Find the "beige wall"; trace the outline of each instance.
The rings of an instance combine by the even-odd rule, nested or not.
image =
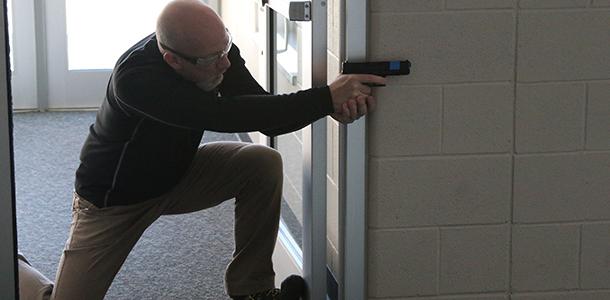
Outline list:
[[[374,60],[411,59],[413,75],[388,79],[388,86],[377,90],[379,109],[368,120],[368,226],[368,294],[370,299],[428,299],[551,300],[610,299],[610,0],[370,0],[369,59]]]
[[[260,70],[261,66],[260,61],[265,58],[261,52],[264,49],[264,28],[260,26],[263,25],[265,16],[264,12],[257,17],[257,13],[260,7],[260,1],[252,0],[243,0],[239,1],[231,0],[219,0],[221,14],[223,21],[231,33],[235,43],[240,48],[241,54],[246,62],[246,65],[252,74],[259,82],[264,83],[266,80]]]

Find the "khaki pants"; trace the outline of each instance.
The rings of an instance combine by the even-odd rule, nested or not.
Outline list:
[[[53,283],[32,266],[22,254],[18,252],[18,265],[19,287],[19,300],[49,300],[53,289]]]
[[[275,287],[272,257],[278,230],[283,177],[281,156],[275,150],[261,145],[230,142],[204,144],[198,151],[186,175],[177,186],[165,195],[134,205],[98,208],[78,195],[74,195],[71,229],[57,272],[52,299],[59,300],[102,299],[129,253],[145,230],[161,215],[189,213],[218,205],[224,201],[235,197],[235,249],[232,260],[226,269],[225,288],[228,295],[243,295]]]

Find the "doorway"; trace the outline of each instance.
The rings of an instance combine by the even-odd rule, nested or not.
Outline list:
[[[70,218],[70,199],[73,186],[73,171],[78,160],[78,151],[95,116],[95,111],[74,111],[90,107],[86,104],[66,101],[57,105],[50,101],[51,107],[39,106],[36,100],[31,105],[13,106],[19,112],[5,118],[4,110],[0,120],[17,122],[16,139],[20,147],[9,147],[8,137],[0,134],[0,144],[8,149],[13,149],[17,162],[17,169],[29,171],[20,173],[33,182],[31,186],[54,186],[58,192],[46,193],[35,190],[17,192],[17,202],[12,209],[2,210],[12,215],[2,220],[13,220],[16,209],[27,213],[31,231],[37,234],[28,237],[28,242],[20,236],[19,245],[35,266],[47,270],[46,276],[53,279],[60,252],[67,235]],[[208,247],[212,245],[222,253],[228,253],[227,258],[221,261],[222,267],[194,268],[202,263],[194,260],[181,261],[181,257],[188,257],[182,252],[175,250],[175,240],[155,240],[155,243],[163,244],[164,251],[177,259],[169,259],[167,264],[158,264],[148,269],[130,268],[130,273],[119,275],[126,279],[127,274],[138,274],[138,279],[121,280],[125,283],[150,282],[157,280],[171,282],[179,281],[201,291],[208,286],[220,286],[222,291],[222,276],[216,276],[223,273],[232,249],[230,243],[219,243],[220,240],[230,239],[231,236],[221,236],[209,233],[191,246]],[[232,209],[227,205],[216,210],[215,214],[211,212],[187,218],[176,219],[168,218],[150,230],[150,235],[163,236],[163,232],[177,230],[184,227],[185,223],[216,223],[226,227],[232,227],[223,219],[232,220]],[[74,72],[74,76],[95,72],[109,72],[108,67],[101,65],[69,65],[71,59],[67,59],[68,65],[65,72]],[[57,150],[49,144],[52,143],[70,147],[61,155],[70,159],[59,161],[60,168],[52,168],[48,161],[57,158]],[[52,198],[58,199],[57,204],[49,205],[49,209],[41,210],[31,201],[23,201],[25,194],[41,201],[48,201]],[[165,293],[169,298],[188,298],[189,289],[174,289]],[[32,252],[27,244],[47,249],[50,259],[35,259],[40,253]],[[206,134],[207,141],[224,140],[237,140],[236,136],[224,137],[211,133]],[[0,164],[3,176],[6,170],[14,170],[5,164],[12,160],[2,158]],[[134,250],[143,253],[153,248],[145,236],[143,242],[147,246]],[[124,295],[129,288],[129,283],[120,288],[116,288],[114,295]],[[18,25],[11,23],[14,41],[23,36],[17,31]],[[48,217],[61,219],[61,224],[48,225]],[[21,226],[26,217],[18,217],[19,224],[18,229],[21,234],[27,225]],[[45,126],[34,135],[23,135],[24,131],[34,132],[38,126]],[[57,233],[59,243],[53,244],[50,232]],[[148,257],[154,257],[159,255],[161,248],[157,247]],[[21,74],[21,67],[15,65],[13,74]],[[38,86],[30,81],[28,88],[35,91]],[[2,192],[13,191],[14,186],[9,189],[3,183]],[[26,98],[13,94],[14,102]],[[58,176],[72,178],[68,181],[59,181]],[[141,257],[131,265],[138,266],[138,260],[146,261],[146,257]],[[108,78],[103,77],[101,83],[105,88]],[[2,101],[3,108],[9,108],[8,101]],[[29,155],[23,148],[28,148],[30,154],[36,152],[36,157]],[[3,195],[0,199],[13,199],[15,197]],[[16,5],[26,3],[19,0],[13,0]],[[13,49],[12,53],[18,55],[23,52]],[[212,298],[221,298],[209,293]],[[69,44],[65,50],[69,55]],[[80,123],[77,127],[73,126],[74,122]],[[190,272],[179,272],[187,268]],[[100,82],[90,81],[99,86]],[[9,246],[12,253],[14,244]],[[161,275],[159,270],[167,270]],[[70,96],[77,101],[79,97]],[[13,20],[22,20],[19,16]],[[16,228],[8,225],[4,228]],[[15,240],[19,232],[15,231]],[[144,292],[140,296],[147,298]],[[10,261],[15,261],[12,254]],[[67,45],[69,39],[64,37]],[[13,75],[12,80],[18,80]],[[7,176],[7,182],[12,184]],[[150,31],[155,29],[153,24]],[[11,204],[3,201],[2,204]],[[47,112],[37,113],[41,110]],[[12,48],[17,48],[16,43]],[[18,60],[17,55],[13,60]],[[196,280],[199,276],[202,280]],[[131,286],[131,290],[137,289]],[[45,4],[50,5],[50,1]]]
[[[294,253],[301,252],[300,257],[290,254],[312,286],[322,295],[325,295],[326,281],[326,225],[325,204],[326,194],[326,119],[284,139],[280,138],[270,143],[288,156],[295,157],[294,162],[286,173],[295,174],[290,178],[293,195],[288,195],[289,191],[285,191],[286,205],[293,216],[293,222],[284,222],[283,236],[292,240]],[[290,20],[290,13],[280,7],[290,7],[291,1],[269,1],[266,26],[273,29],[273,36],[277,39],[268,47],[273,50],[274,59],[269,61],[273,71],[268,77],[277,93],[294,88],[306,88],[313,85],[326,85],[326,11],[323,7],[323,1],[310,1],[311,18],[319,17],[318,22]],[[64,54],[59,56],[56,68],[49,65],[49,69],[59,70],[57,92],[48,91],[48,107],[53,109],[90,107],[99,93],[94,95],[66,96],[65,100],[54,101],[56,95],[67,93],[66,87],[75,85],[72,80],[84,80],[83,84],[98,82],[94,78],[103,78],[104,86],[108,75],[103,75],[104,68],[86,66],[70,65],[69,50],[67,45]],[[310,74],[299,78],[299,66],[297,62],[297,73],[289,64],[279,65],[280,56],[287,51],[287,47],[292,47],[295,51],[299,48],[311,58],[301,58],[301,69],[303,61],[310,60],[305,65],[311,66]],[[67,5],[63,13],[58,12],[58,17],[67,18],[63,29],[68,30],[67,16],[70,14]],[[304,47],[303,39],[309,36],[312,40],[308,47]],[[280,81],[285,79],[291,85],[284,85]],[[64,44],[68,45],[68,38],[64,37]],[[297,147],[283,147],[292,144]],[[312,299],[318,299],[312,293]],[[46,21],[52,23],[56,21]]]

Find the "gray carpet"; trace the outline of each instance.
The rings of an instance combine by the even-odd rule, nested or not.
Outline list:
[[[19,248],[34,266],[46,276],[53,280],[63,246],[67,237],[71,219],[70,212],[74,175],[77,166],[80,148],[95,117],[95,112],[49,112],[45,113],[14,113],[14,124],[18,241]],[[224,292],[224,270],[233,250],[233,201],[227,201],[217,207],[191,214],[175,216],[163,216],[147,230],[132,252],[111,286],[106,299],[228,299]],[[237,135],[206,132],[204,142],[223,140],[238,140]]]

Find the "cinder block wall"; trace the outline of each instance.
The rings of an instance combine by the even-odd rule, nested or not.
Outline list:
[[[378,111],[368,118],[368,299],[601,300],[610,298],[610,0],[370,0],[370,34],[368,45],[370,60],[410,59],[413,63],[412,76],[389,79],[387,87],[377,89]]]

